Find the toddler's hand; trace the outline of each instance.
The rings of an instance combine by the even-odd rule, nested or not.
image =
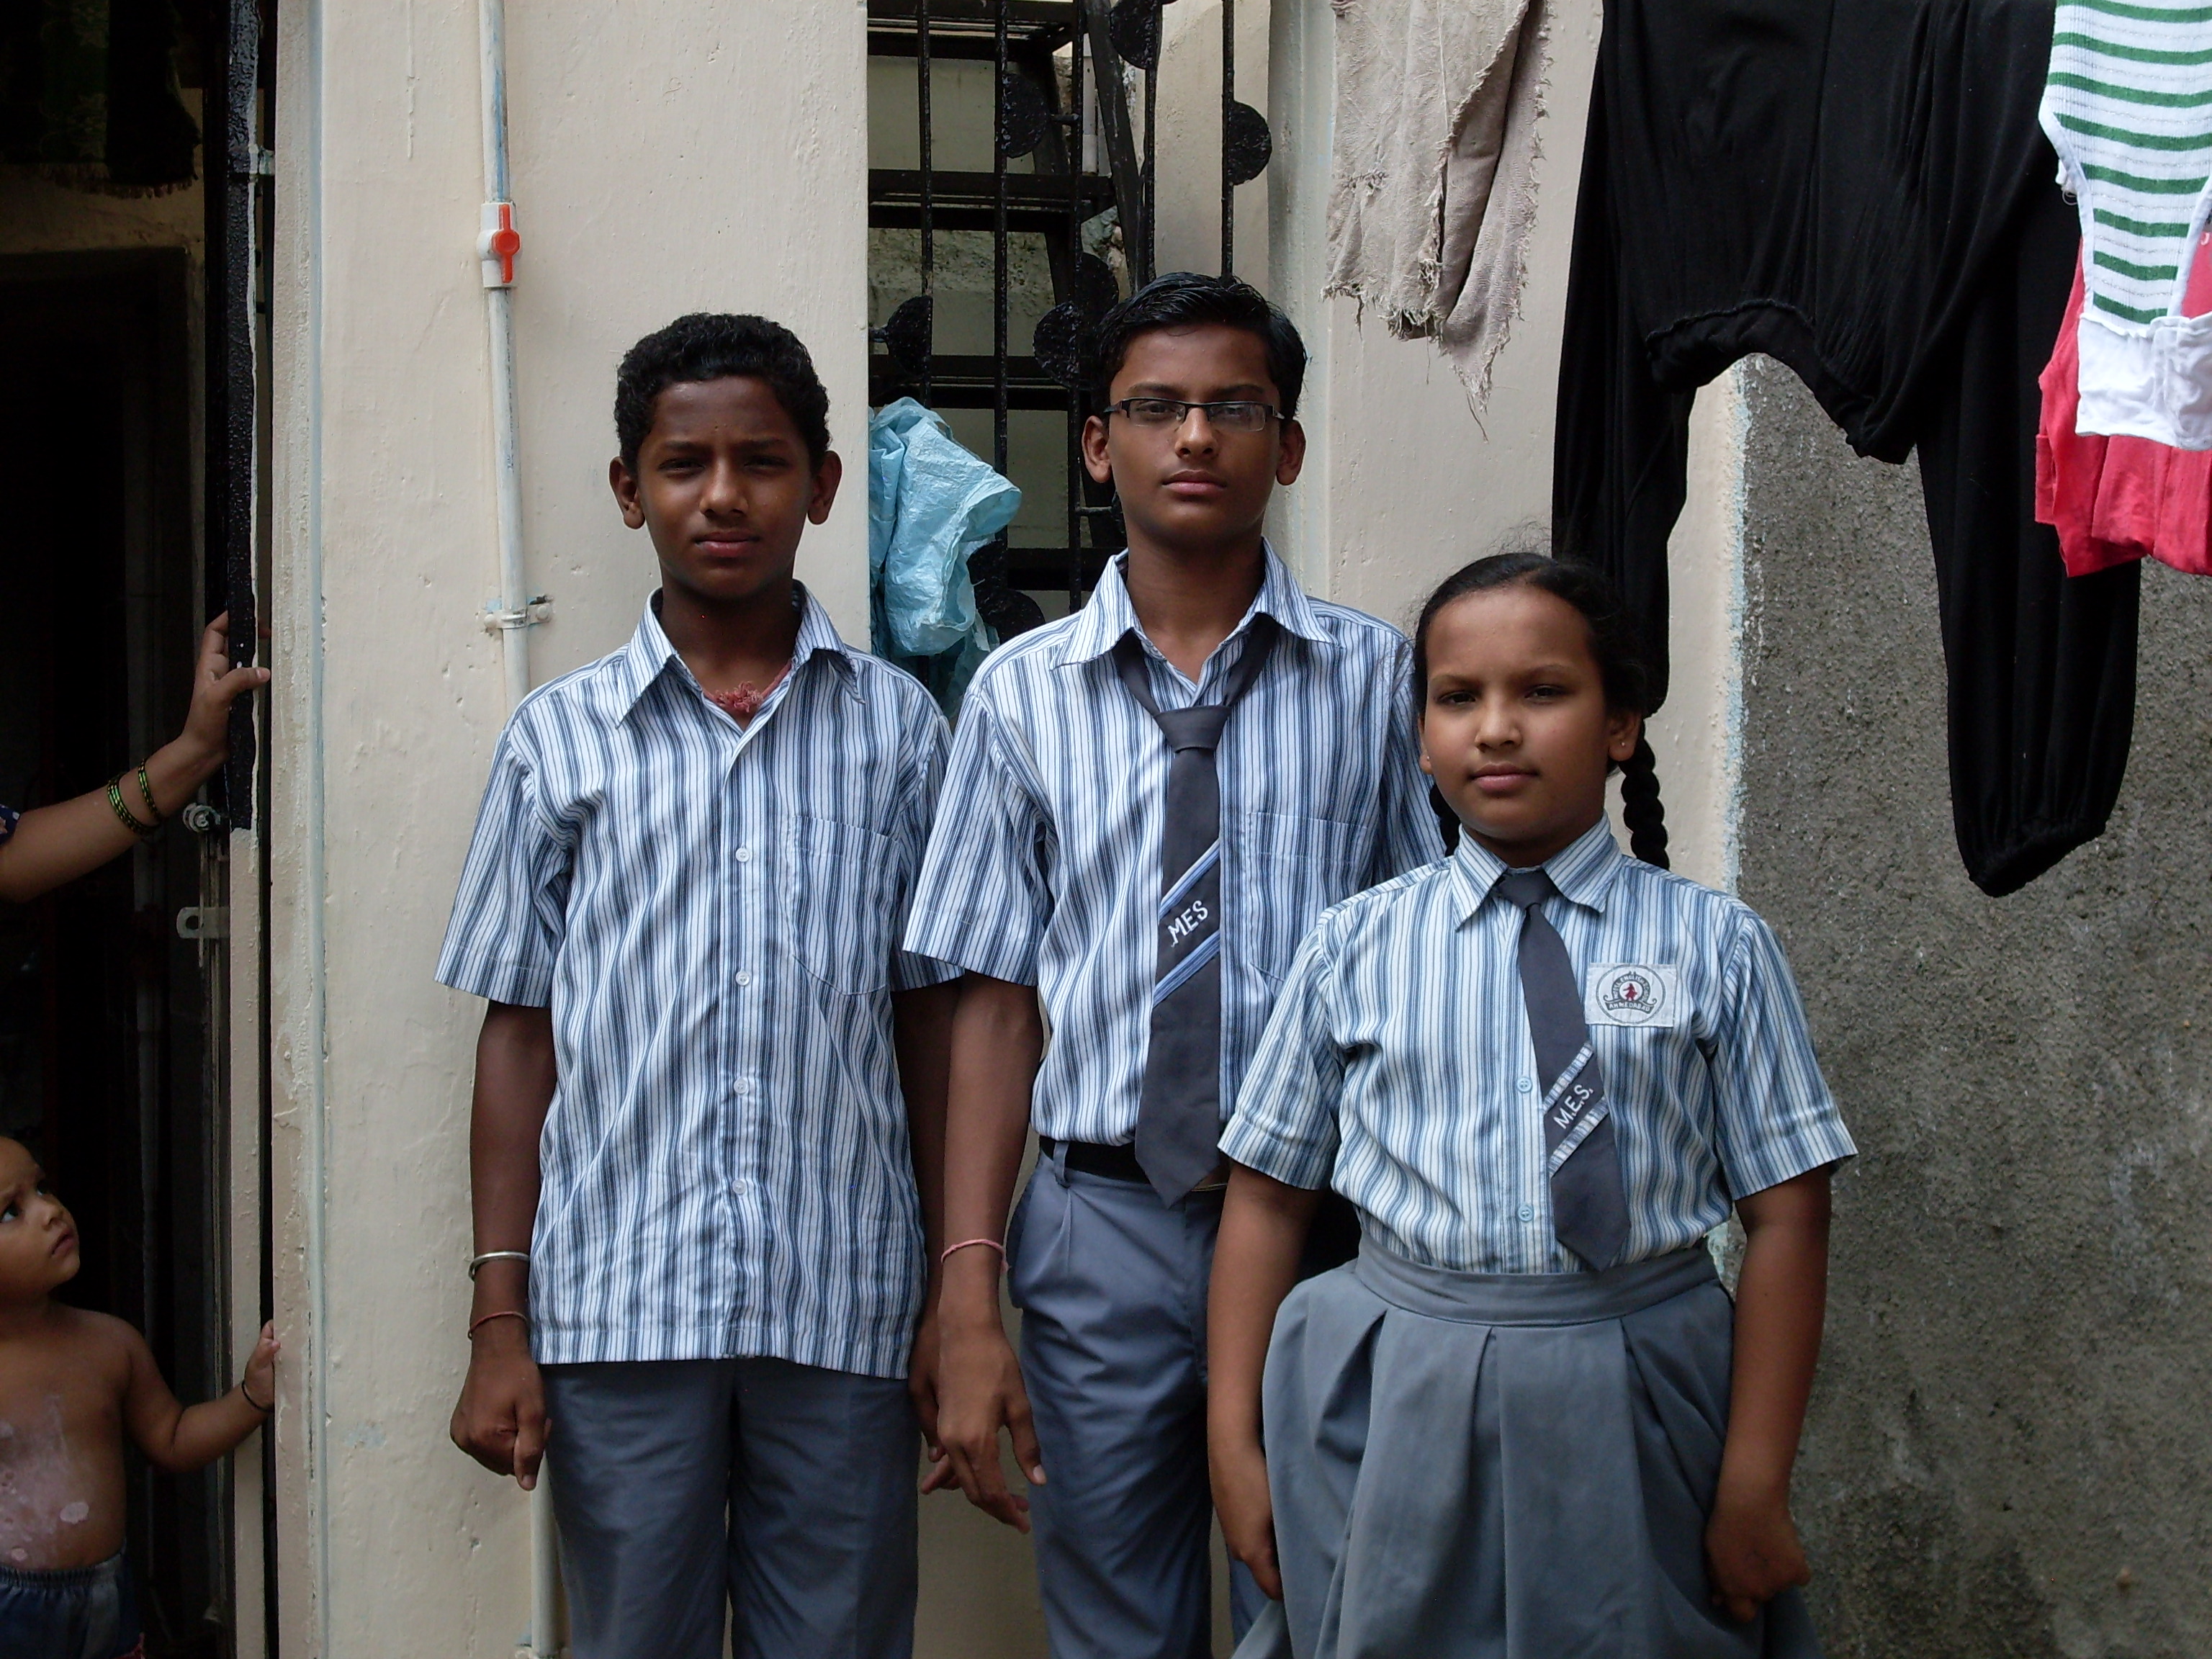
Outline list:
[[[273,1409],[276,1401],[275,1366],[282,1346],[274,1334],[273,1322],[265,1323],[245,1369],[241,1386],[245,1389],[250,1403],[264,1411]]]
[[[1738,1622],[1748,1622],[1765,1602],[1784,1589],[1809,1583],[1810,1571],[1784,1498],[1759,1498],[1732,1495],[1724,1486],[1719,1494],[1705,1538],[1712,1603]]]

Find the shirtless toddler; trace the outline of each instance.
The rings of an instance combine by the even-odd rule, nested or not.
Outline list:
[[[277,1340],[265,1326],[239,1386],[217,1400],[184,1408],[167,1388],[142,1335],[122,1320],[55,1303],[51,1294],[80,1270],[76,1225],[24,1146],[0,1137],[0,1654],[9,1659],[132,1659],[143,1652],[134,1596],[122,1553],[125,1530],[125,1431],[157,1468],[173,1474],[199,1469],[235,1447],[263,1423],[272,1406]]]

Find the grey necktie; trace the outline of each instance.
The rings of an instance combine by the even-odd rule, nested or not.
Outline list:
[[[1541,868],[1507,871],[1498,878],[1493,890],[1524,913],[1518,945],[1518,967],[1544,1100],[1544,1116],[1554,1231],[1559,1241],[1594,1269],[1603,1270],[1620,1261],[1628,1239],[1628,1218],[1619,1152],[1599,1061],[1593,1051],[1575,971],[1564,942],[1541,910],[1544,900],[1559,891],[1547,872]]]
[[[1152,696],[1142,647],[1133,632],[1124,635],[1114,652],[1116,670],[1133,697],[1155,720],[1172,750],[1164,802],[1157,963],[1134,1149],[1138,1163],[1165,1203],[1176,1203],[1219,1164],[1221,1006],[1220,953],[1220,797],[1215,752],[1231,708],[1257,678],[1278,638],[1273,620],[1261,614],[1252,620],[1241,658],[1220,703],[1164,711]]]

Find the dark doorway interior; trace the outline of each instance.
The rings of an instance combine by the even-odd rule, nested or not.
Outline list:
[[[196,532],[191,272],[181,250],[0,259],[0,446],[15,479],[0,590],[12,637],[0,664],[0,801],[25,809],[95,787],[176,732],[184,715],[198,627],[204,621]],[[126,859],[27,908],[0,906],[0,1130],[31,1143],[80,1221],[85,1266],[69,1297],[128,1319],[146,1333],[172,1386],[188,1401],[223,1389],[222,1054],[209,1035],[213,945],[179,937],[178,912],[222,902],[213,846],[174,824]],[[222,1467],[183,1479],[154,1474],[133,1457],[130,1543],[153,1656],[228,1654],[228,1503]]]

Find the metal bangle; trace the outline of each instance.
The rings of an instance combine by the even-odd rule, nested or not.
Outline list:
[[[497,1260],[516,1260],[526,1264],[532,1261],[530,1252],[519,1250],[495,1250],[475,1255],[469,1264],[468,1275],[471,1281],[474,1282],[482,1266],[488,1262]]]

